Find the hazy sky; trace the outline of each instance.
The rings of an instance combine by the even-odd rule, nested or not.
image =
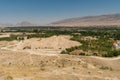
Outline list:
[[[60,20],[67,18],[78,17],[92,15],[110,14],[115,13],[120,13],[120,0],[0,0],[0,23],[12,23],[14,24],[18,22],[24,21],[28,21],[37,23],[42,24],[48,23]]]

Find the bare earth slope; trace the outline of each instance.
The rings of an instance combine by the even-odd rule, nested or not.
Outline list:
[[[55,26],[99,26],[102,25],[100,26],[105,25],[105,26],[109,25],[107,26],[116,25],[120,26],[120,14],[108,14],[110,15],[106,15],[94,16],[90,16],[84,17],[72,18],[59,21],[51,23],[50,25]]]
[[[20,52],[6,51],[1,50],[0,53],[0,80],[7,80],[5,79],[11,77],[15,80],[120,80],[120,76],[119,75],[120,71],[120,67],[119,63],[120,61],[120,57],[115,59],[108,59],[96,57],[92,57],[86,56],[88,57],[81,56],[63,55],[56,55],[52,56],[42,55],[37,55],[33,54],[31,55],[28,53]]]
[[[29,39],[22,41],[14,41],[8,42],[4,41],[0,41],[0,48],[2,49],[16,51],[25,51],[29,52],[33,54],[33,53],[38,54],[36,53],[41,54],[39,53],[44,54],[50,53],[53,54],[60,53],[61,51],[67,49],[65,48],[75,47],[73,46],[78,46],[82,45],[78,42],[70,40],[70,36],[51,36],[53,37],[45,38],[35,38]]]
[[[52,36],[54,37],[44,38],[35,38],[22,41],[13,41],[9,42],[5,41],[0,42],[0,80],[120,80],[120,75],[119,77],[120,71],[120,57],[114,58],[104,58],[92,56],[81,56],[69,55],[59,54],[60,52],[58,51],[60,51],[73,46],[77,46],[82,45],[78,42],[69,40],[70,38],[70,36]]]

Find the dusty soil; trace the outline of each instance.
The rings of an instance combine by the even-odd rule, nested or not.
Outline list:
[[[49,53],[53,54],[54,53],[60,53],[61,51],[67,49],[65,48],[69,48],[74,46],[78,46],[82,45],[80,43],[75,41],[69,40],[70,38],[70,36],[51,36],[53,37],[45,38],[35,38],[29,39],[22,41],[10,41],[12,42],[2,41],[0,43],[1,49],[3,49],[15,51],[26,51],[31,53],[32,51],[32,55],[34,53],[40,53],[44,54]]]
[[[46,55],[40,55],[32,54],[21,52],[9,51],[1,50],[0,53],[0,80],[5,80],[7,76],[8,78],[9,76],[11,77],[15,80],[120,80],[120,75],[119,77],[120,69],[120,57],[116,58],[109,58],[109,59],[97,57],[89,56],[86,57],[82,56],[64,55],[57,54],[57,55],[50,56]]]
[[[2,34],[1,33],[0,38],[6,37],[10,37],[10,35],[8,34]]]
[[[70,39],[70,36],[52,36],[54,37],[47,38],[37,39],[39,38],[26,40],[22,42],[22,41],[18,42],[20,41],[5,42],[7,41],[0,42],[0,80],[120,80],[120,75],[119,77],[120,71],[120,57],[114,58],[104,58],[92,56],[83,56],[67,55],[59,54],[61,50],[63,50],[66,48],[73,46],[81,45],[80,43],[68,40]],[[31,47],[27,49],[22,49],[25,47],[30,45],[32,45]]]

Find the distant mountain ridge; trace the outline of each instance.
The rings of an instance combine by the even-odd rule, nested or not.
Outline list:
[[[86,27],[93,26],[120,26],[120,13],[118,14],[110,14],[106,15],[92,16],[79,17],[75,18],[64,19],[64,20],[54,22],[49,24],[43,25],[42,26],[76,26],[81,27],[82,26],[83,27],[88,26]],[[36,24],[31,22],[25,21],[21,22],[18,23],[13,25],[14,24],[8,24],[4,23],[6,24],[0,23],[0,27],[17,27],[32,26],[41,26],[40,24]]]
[[[14,26],[36,26],[38,25],[30,22],[24,21],[19,23],[18,23]]]
[[[6,24],[0,23],[0,27],[18,27],[31,26],[38,26],[40,25],[36,24],[26,21],[24,21],[19,23],[12,25],[14,24]]]
[[[5,24],[1,23],[0,23],[0,27],[12,27],[14,25],[6,23]]]
[[[53,26],[107,26],[116,25],[120,26],[120,14],[109,14],[107,15],[92,16],[88,16],[84,17],[72,18],[59,21],[51,23],[50,25]]]

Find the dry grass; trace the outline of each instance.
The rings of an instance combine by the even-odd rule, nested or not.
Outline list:
[[[119,80],[120,79],[119,75],[120,71],[120,65],[118,64],[119,58],[117,59],[112,59],[114,60],[109,59],[100,58],[95,57],[91,57],[87,56],[87,57],[82,56],[64,55],[49,56],[45,55],[31,55],[32,60],[33,60],[32,64],[30,63],[29,54],[29,53],[16,52],[10,51],[2,51],[1,49],[0,56],[0,74],[3,74],[0,76],[10,76],[14,78],[16,80],[19,78],[21,80],[22,80],[25,78],[27,80],[78,80],[83,79],[81,80],[86,80],[91,78],[93,80],[106,80],[104,79],[109,78],[108,80],[112,79],[113,80],[115,78]],[[107,70],[100,69],[100,66],[104,66],[113,68],[113,70],[105,69]],[[109,61],[109,60],[110,60],[110,64]],[[112,64],[114,65],[111,65]]]

